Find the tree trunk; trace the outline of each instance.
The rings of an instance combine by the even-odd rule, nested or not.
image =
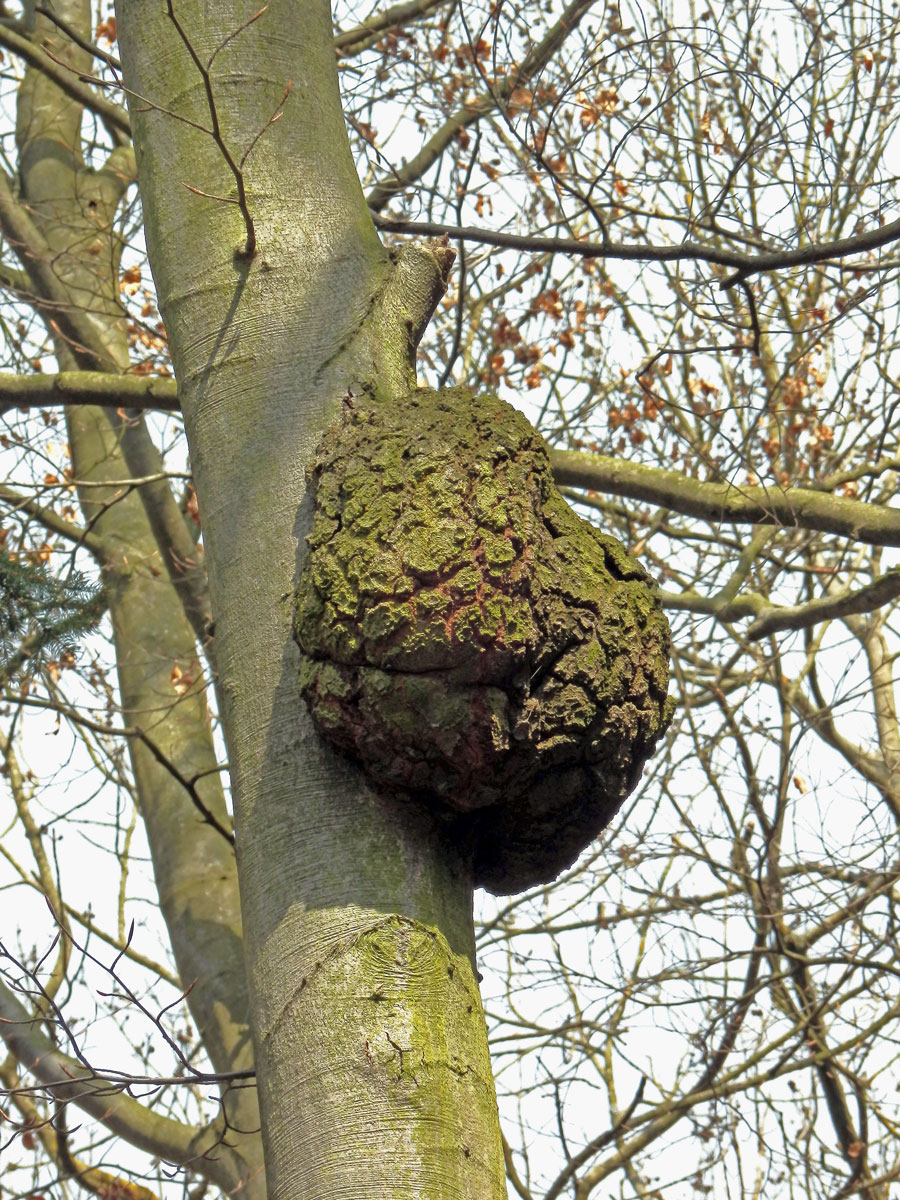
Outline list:
[[[228,822],[194,636],[162,560],[139,495],[116,482],[130,477],[122,446],[142,420],[123,421],[101,408],[74,406],[67,409],[67,429],[75,478],[85,484],[78,492],[86,521],[106,547],[102,568],[108,591],[124,724],[140,727],[153,747],[135,738],[129,744],[137,797],[148,838],[161,907],[192,1016],[216,1071],[225,1072],[252,1068],[234,854],[226,839],[203,820],[181,780],[197,778],[196,791],[221,825]],[[86,166],[81,151],[83,109],[40,71],[29,67],[17,95],[17,128],[22,204],[50,253],[59,292],[37,297],[52,307],[63,302],[90,314],[80,345],[70,344],[49,321],[62,370],[92,357],[107,370],[127,370],[129,359],[126,323],[118,288],[120,247],[116,226],[117,208],[134,172],[130,149],[117,148],[100,171]],[[254,1089],[226,1089],[222,1097],[235,1161],[242,1163],[232,1183],[251,1196],[265,1195]],[[90,71],[91,57],[64,39],[52,22],[39,16],[37,34],[50,40],[57,55],[75,70]],[[90,0],[57,0],[53,11],[86,37],[92,32]],[[195,683],[178,695],[172,684],[173,668]],[[28,247],[16,246],[26,261]]]
[[[413,350],[443,286],[444,260],[428,247],[393,256],[381,245],[367,210],[343,127],[328,2],[276,0],[253,21],[254,4],[182,0],[173,7],[121,0],[117,7],[125,80],[129,89],[149,250],[187,425],[209,569],[224,722],[233,781],[241,899],[269,1196],[293,1200],[326,1196],[496,1198],[506,1196],[498,1119],[474,963],[471,872],[430,814],[407,800],[375,795],[354,768],[320,743],[299,695],[291,603],[311,517],[303,473],[322,428],[339,412],[342,397],[368,386],[399,397],[414,384]],[[201,69],[212,61],[210,77],[218,140],[211,132],[213,119]],[[251,220],[257,252],[246,253]]]

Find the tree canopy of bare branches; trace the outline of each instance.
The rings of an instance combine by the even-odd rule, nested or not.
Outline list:
[[[674,721],[641,783],[606,831],[556,883],[510,897],[476,897],[476,954],[503,1140],[492,1192],[534,1200],[730,1198],[887,1200],[900,1177],[899,735],[895,681],[900,593],[900,404],[897,9],[886,3],[448,0],[361,5],[313,0],[302,51],[286,32],[301,5],[130,0],[42,0],[35,17],[0,4],[0,454],[0,554],[17,574],[0,601],[0,1198],[156,1200],[240,1192],[256,1200],[290,1192],[286,1175],[265,1177],[260,1126],[321,1039],[337,1045],[355,1010],[341,1008],[345,963],[358,949],[405,946],[421,934],[418,913],[361,896],[331,880],[319,844],[287,874],[272,865],[296,813],[257,844],[243,804],[257,775],[292,756],[315,776],[312,802],[358,785],[309,741],[269,745],[287,683],[222,600],[233,587],[250,615],[283,607],[301,539],[291,504],[311,449],[278,423],[306,402],[323,424],[327,392],[360,328],[380,372],[399,371],[391,328],[407,310],[365,262],[412,264],[423,239],[446,238],[457,258],[430,322],[422,300],[418,383],[495,392],[526,412],[546,440],[556,481],[576,511],[619,539],[655,578],[672,628]],[[283,928],[239,875],[234,856],[272,901],[306,871],[284,908],[328,911],[331,923],[257,953],[259,928]],[[469,961],[465,914],[448,903],[420,960],[442,980]],[[307,128],[336,63],[347,143],[332,162]],[[378,1033],[364,1058],[417,1088],[415,1039]],[[292,1077],[258,1058],[305,998]],[[490,1157],[494,1100],[482,1083],[467,1161]],[[319,252],[329,267],[295,307],[289,289]],[[256,743],[233,734],[232,711],[259,701]],[[459,869],[416,827],[435,879]],[[287,547],[271,568],[259,531],[271,517]],[[297,993],[276,1002],[265,989],[280,960]],[[362,187],[339,224],[336,199],[355,170]],[[252,457],[277,442],[278,487]],[[429,1179],[437,1196],[469,1197],[461,1183]],[[453,1002],[478,1007],[474,974]],[[295,145],[310,189],[294,193]],[[241,485],[212,484],[220,459]],[[271,342],[269,377],[249,361]],[[185,145],[164,172],[158,145]],[[204,391],[209,363],[226,383]],[[351,837],[352,813],[327,846]],[[292,1195],[318,1195],[312,1174]],[[385,1117],[384,1145],[403,1138]]]

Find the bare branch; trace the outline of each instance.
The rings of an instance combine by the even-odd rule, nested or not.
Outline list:
[[[65,1137],[54,1127],[54,1121],[41,1112],[31,1096],[23,1087],[14,1063],[8,1060],[0,1065],[0,1083],[23,1119],[23,1125],[26,1130],[33,1130],[51,1159],[60,1171],[62,1178],[71,1177],[86,1191],[102,1198],[117,1196],[131,1200],[158,1200],[156,1193],[132,1180],[124,1179],[73,1157],[69,1152]]]
[[[226,142],[220,126],[210,69],[211,63],[222,46],[218,47],[207,65],[202,62],[187,33],[175,14],[173,0],[167,0],[167,14],[201,77],[205,91],[211,123],[211,134],[235,181],[237,196],[235,202],[240,210],[246,228],[246,240],[241,252],[242,258],[251,259],[256,253],[257,242],[255,228],[246,193],[246,187],[241,163],[237,163]],[[223,45],[265,13],[265,7],[257,12],[237,30],[233,32]],[[278,118],[274,114],[265,127]],[[281,105],[288,95],[286,91]]]
[[[14,511],[27,513],[49,532],[63,538],[77,546],[83,546],[102,564],[109,560],[110,549],[105,540],[90,530],[71,523],[52,509],[44,507],[32,498],[21,494],[0,483],[0,498],[8,503]]]
[[[880,576],[866,585],[854,591],[849,589],[795,606],[768,606],[762,609],[754,622],[747,628],[745,635],[749,641],[757,641],[771,633],[787,630],[798,630],[810,627],[822,621],[842,618],[851,615],[868,613],[889,603],[900,595],[900,570],[894,569]]]
[[[366,49],[381,37],[385,32],[402,26],[428,14],[448,4],[451,0],[408,0],[372,15],[357,26],[339,33],[334,38],[335,49],[339,58],[349,57]]]
[[[577,451],[550,450],[550,458],[555,480],[558,484],[614,494],[648,502],[673,511],[718,523],[757,524],[775,524],[783,527],[815,530],[849,538],[870,545],[900,546],[900,510],[802,488],[777,489],[759,485],[746,487],[699,481],[675,471],[652,467],[608,456]]]
[[[73,404],[112,408],[134,408],[180,412],[176,383],[173,379],[154,376],[135,376],[96,371],[68,371],[55,374],[20,375],[11,373],[0,373],[0,414],[16,409],[25,410],[36,407],[49,407],[61,404]]]
[[[136,1147],[170,1162],[188,1166],[225,1189],[230,1189],[241,1176],[232,1165],[233,1153],[221,1143],[217,1132],[209,1127],[189,1126],[153,1111],[103,1080],[99,1080],[77,1060],[61,1053],[40,1030],[40,1025],[7,987],[0,981],[0,1037],[19,1062],[59,1100],[72,1102],[111,1131]],[[214,1156],[204,1157],[208,1151],[214,1151]]]
[[[121,451],[130,471],[148,481],[139,489],[139,496],[168,574],[181,600],[184,611],[199,643],[210,658],[210,664],[215,671],[212,631],[213,627],[203,550],[193,539],[164,471],[162,458],[151,438],[143,420],[119,410],[109,418],[119,435]]]
[[[692,261],[734,268],[734,274],[719,282],[719,288],[726,289],[742,283],[755,274],[785,270],[792,267],[837,262],[852,255],[860,255],[900,240],[900,219],[876,230],[827,243],[812,244],[791,250],[774,250],[753,254],[690,241],[675,245],[626,244],[583,240],[575,238],[545,238],[484,229],[472,226],[461,226],[421,221],[409,221],[380,216],[369,194],[375,225],[385,231],[430,236],[445,235],[452,239],[543,254],[555,253],[585,258],[645,262],[669,262]],[[844,264],[846,271],[877,269],[877,264]],[[753,306],[751,313],[755,341],[759,336],[759,327]]]
[[[544,1200],[555,1200],[572,1177],[591,1157],[613,1141],[624,1130],[628,1130],[628,1124],[642,1099],[648,1077],[642,1076],[634,1096],[628,1106],[611,1128],[593,1139],[567,1164],[544,1195]]]
[[[511,73],[505,81],[488,90],[455,112],[435,133],[412,159],[370,190],[367,201],[373,214],[378,212],[397,194],[420,179],[444,152],[461,130],[472,126],[509,100],[514,91],[529,81],[550,61],[596,0],[572,0],[539,44],[528,53],[520,66]],[[454,236],[452,229],[436,229],[435,236],[446,234]]]
[[[235,843],[234,834],[221,823],[205,803],[196,786],[210,772],[202,772],[189,777],[184,775],[148,734],[140,726],[110,726],[86,717],[77,711],[64,705],[26,695],[19,695],[14,697],[16,703],[23,706],[34,707],[56,712],[78,726],[109,737],[123,737],[140,741],[155,759],[185,790],[204,823],[209,825],[233,847]]]
[[[38,46],[31,38],[0,22],[0,45],[49,77],[67,95],[98,116],[118,141],[123,136],[130,138],[131,130],[128,114],[123,107],[97,93],[81,74],[68,66],[54,55],[46,44]],[[92,80],[102,86],[115,86],[100,80]]]
[[[16,198],[6,173],[0,172],[0,230],[17,254],[34,288],[33,302],[51,332],[65,340],[77,363],[93,371],[100,367],[118,375],[118,366],[106,349],[99,347],[96,329],[87,313],[74,307],[55,268],[55,257],[52,250],[25,208]]]
[[[51,9],[43,5],[37,5],[35,11],[49,20],[70,40],[96,58],[100,59],[117,72],[121,71],[121,64],[117,58],[82,36],[76,28]]]

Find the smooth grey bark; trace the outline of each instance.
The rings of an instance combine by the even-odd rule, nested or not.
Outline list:
[[[182,399],[204,527],[226,736],[232,772],[245,945],[270,1197],[298,1200],[320,1196],[497,1198],[506,1195],[498,1123],[474,968],[470,869],[428,811],[370,792],[356,770],[320,743],[300,698],[291,621],[292,597],[310,518],[303,471],[320,431],[348,394],[372,385],[384,396],[402,396],[414,382],[413,349],[441,291],[447,261],[439,249],[420,247],[394,257],[379,243],[356,176],[340,107],[329,4],[324,0],[296,4],[278,0],[234,38],[254,8],[237,0],[212,5],[186,0],[177,5],[177,17],[201,63],[216,55],[212,74],[217,120],[235,161],[262,131],[291,81],[282,119],[265,129],[246,161],[244,181],[258,241],[255,258],[241,256],[246,237],[233,176],[212,136],[204,81],[162,4],[120,0],[117,11],[126,84],[146,102],[131,105],[149,251]],[[204,199],[184,185],[227,200]]]

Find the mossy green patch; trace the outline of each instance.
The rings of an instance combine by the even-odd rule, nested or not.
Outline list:
[[[610,818],[634,783],[667,723],[668,629],[652,582],[620,544],[574,514],[554,487],[544,443],[522,415],[497,398],[455,388],[440,392],[421,390],[387,401],[362,397],[325,433],[309,474],[317,509],[296,602],[295,635],[303,655],[300,686],[321,733],[360,762],[376,787],[413,794],[453,816],[453,836],[470,840],[478,881],[496,891],[512,891],[551,878],[571,862]]]

